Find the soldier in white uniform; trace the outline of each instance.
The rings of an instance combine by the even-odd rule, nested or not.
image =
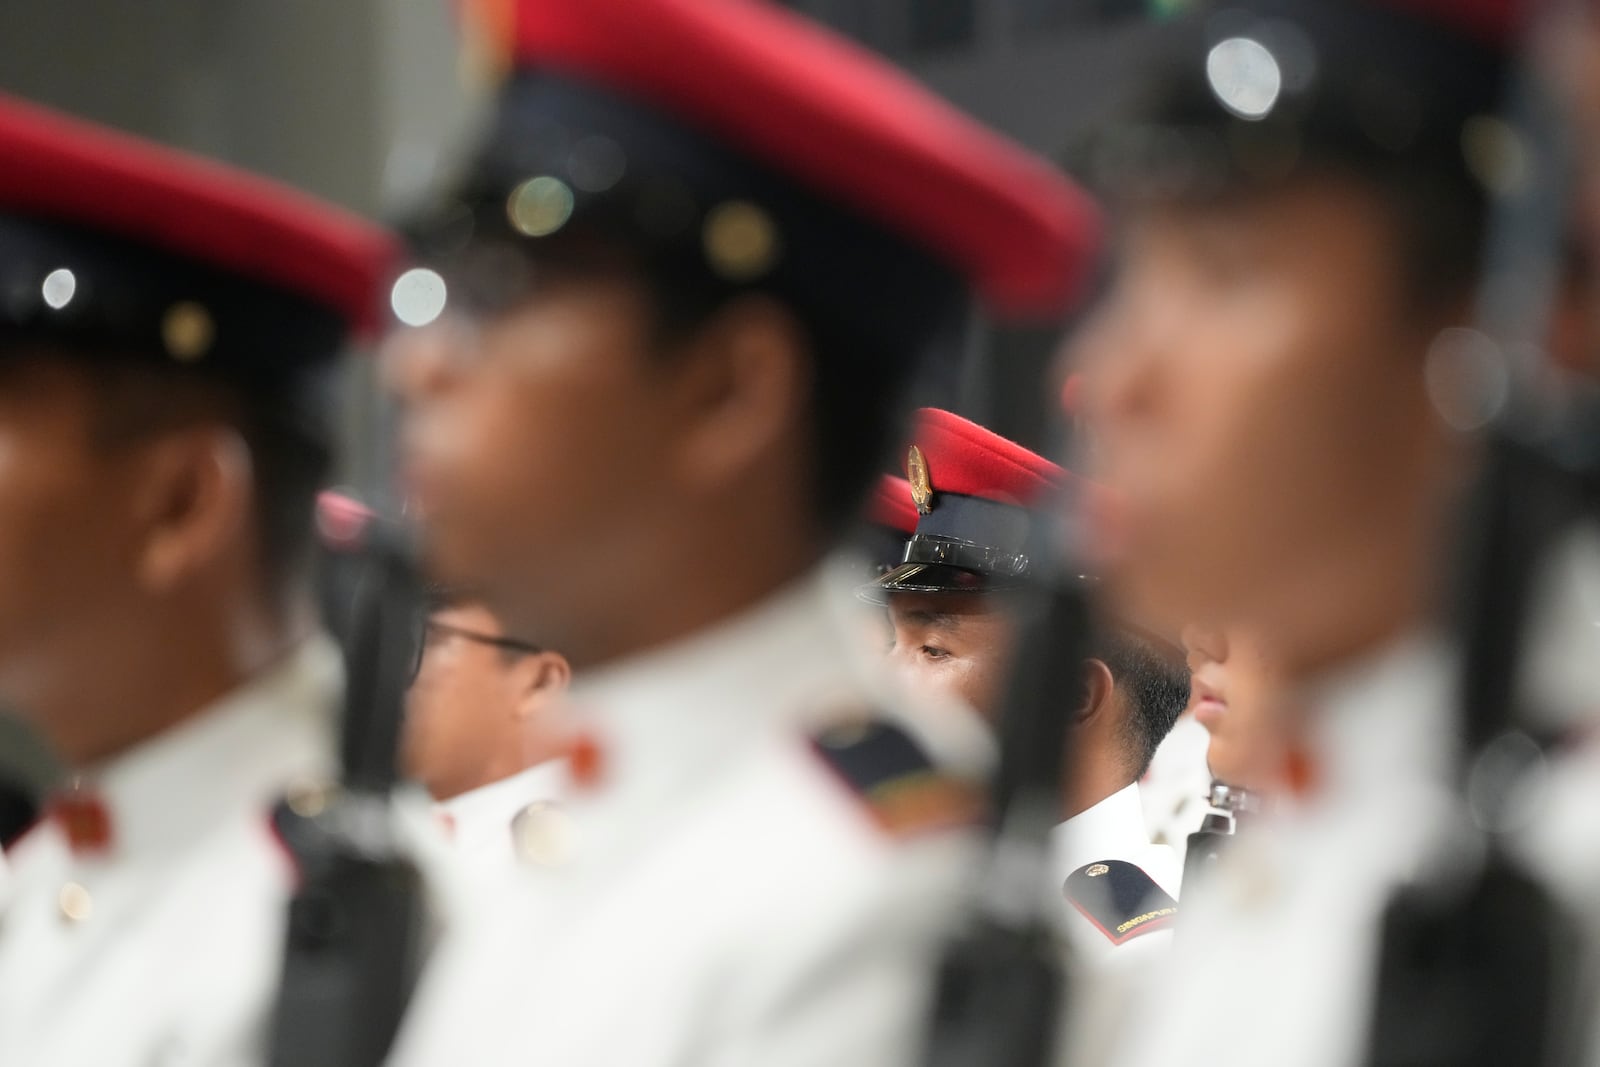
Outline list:
[[[259,1063],[283,948],[286,901],[296,873],[268,826],[271,805],[297,778],[327,773],[340,666],[330,642],[317,635],[307,573],[313,500],[329,454],[320,383],[352,325],[370,326],[395,246],[379,229],[258,179],[7,99],[0,102],[0,291],[0,424],[0,700],[42,734],[73,773],[40,822],[7,852],[10,877],[0,897],[0,1063],[37,1066]]]
[[[517,862],[519,847],[536,845],[539,835],[563,817],[554,798],[566,776],[562,760],[569,738],[561,711],[572,673],[564,655],[506,635],[493,613],[480,603],[436,594],[423,624],[415,675],[407,700],[403,761],[409,776],[424,786],[436,802],[436,820],[458,856],[502,867]]]
[[[1112,176],[1130,200],[1128,240],[1120,278],[1082,349],[1087,417],[1096,432],[1100,476],[1120,495],[1121,511],[1098,535],[1116,603],[1180,623],[1198,620],[1250,628],[1288,689],[1278,805],[1229,845],[1210,880],[1189,888],[1161,1025],[1130,1034],[1120,1064],[1344,1065],[1364,1062],[1376,995],[1380,921],[1394,890],[1436,866],[1446,831],[1462,817],[1451,790],[1457,731],[1451,720],[1451,650],[1431,633],[1443,541],[1469,468],[1467,443],[1446,422],[1439,383],[1471,314],[1495,157],[1479,143],[1500,93],[1519,14],[1512,2],[1250,0],[1222,18],[1181,26],[1128,160],[1148,165]],[[1170,164],[1172,148],[1191,165],[1180,178],[1140,152],[1151,145]],[[1486,1036],[1487,1014],[1459,1020],[1455,1035]],[[1247,1014],[1217,1011],[1222,996]]]
[[[427,976],[394,1059],[403,1064],[546,1062],[575,1065],[896,1064],[913,1055],[941,937],[961,897],[983,736],[974,723],[894,713],[871,687],[850,583],[822,565],[835,536],[853,519],[896,430],[897,397],[919,361],[952,333],[974,287],[1007,314],[1060,308],[1081,272],[1093,213],[1050,168],[960,116],[881,62],[776,6],[733,0],[530,0],[510,7],[509,76],[482,152],[419,244],[450,294],[440,321],[396,342],[390,372],[407,412],[404,457],[436,580],[483,597],[510,631],[569,656],[579,732],[568,755],[571,846],[466,917]]]
[[[907,463],[909,489],[920,515],[900,563],[860,589],[864,599],[886,605],[893,632],[890,659],[911,686],[972,707],[991,723],[998,718],[1018,623],[1007,597],[1020,593],[1035,573],[1027,554],[1030,526],[1027,508],[1045,505],[1068,476],[1060,466],[948,410],[922,409],[915,418]],[[1086,663],[1086,696],[1062,699],[1061,713],[1073,718],[1075,764],[1062,800],[1063,823],[1054,831],[1055,888],[1065,900],[1060,916],[1078,959],[1089,966],[1125,966],[1166,946],[1175,917],[1182,863],[1176,850],[1149,840],[1138,780],[1188,699],[1188,674],[1179,651],[1156,638],[1113,624],[1099,638],[1101,653]]]

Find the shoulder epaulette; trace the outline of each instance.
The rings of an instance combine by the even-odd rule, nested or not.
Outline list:
[[[811,748],[833,775],[861,800],[876,823],[888,833],[899,836],[972,824],[980,809],[980,794],[973,784],[941,770],[907,731],[883,719],[860,718],[810,736]]]
[[[1178,914],[1178,903],[1138,866],[1121,860],[1105,860],[1085,865],[1072,872],[1063,883],[1063,894],[1079,911],[1115,945],[1120,945],[1136,937],[1170,926]]]

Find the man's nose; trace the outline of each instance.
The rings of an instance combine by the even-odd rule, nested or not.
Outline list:
[[[464,327],[450,320],[443,319],[431,325],[401,331],[387,341],[380,355],[380,368],[384,387],[403,403],[414,403],[446,389],[461,363],[461,347],[467,343]]]

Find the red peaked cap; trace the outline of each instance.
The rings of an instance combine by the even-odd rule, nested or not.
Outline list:
[[[513,59],[520,66],[586,76],[660,106],[865,214],[962,271],[997,312],[1027,316],[1059,313],[1082,286],[1098,242],[1099,216],[1086,195],[1048,164],[957,111],[880,58],[791,12],[758,0],[516,0]]]
[[[1063,484],[1068,475],[1062,467],[982,426],[946,410],[924,407],[915,414],[912,441],[925,460],[936,504],[939,493],[955,493],[1023,507],[1032,507],[1053,489]]]
[[[910,487],[919,509],[916,529],[907,542],[900,563],[857,590],[860,597],[881,604],[890,593],[978,592],[1004,588],[1028,581],[1031,573],[1032,525],[1028,512],[1070,476],[1057,464],[971,421],[942,409],[924,408],[916,412],[907,463]],[[928,496],[918,496],[920,488],[931,490]]]
[[[82,121],[0,94],[0,215],[63,223],[113,235],[287,290],[337,312],[352,328],[366,330],[378,325],[381,293],[398,258],[398,245],[383,229],[282,185],[221,164]]]
[[[871,523],[909,536],[916,530],[918,511],[912,498],[910,484],[906,479],[889,475],[882,475],[868,502],[867,518]]]

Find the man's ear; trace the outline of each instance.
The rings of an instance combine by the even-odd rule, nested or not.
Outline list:
[[[1074,713],[1074,725],[1082,725],[1102,719],[1113,703],[1114,679],[1107,665],[1100,660],[1091,658],[1084,661],[1084,701]]]
[[[732,480],[766,450],[781,446],[801,419],[808,403],[811,370],[804,332],[789,310],[767,296],[753,295],[737,299],[713,315],[696,333],[679,388],[689,419],[689,430],[677,455],[682,475],[688,485],[716,485]]]
[[[134,513],[142,531],[135,575],[146,590],[157,593],[169,591],[238,545],[247,534],[252,506],[253,475],[249,451],[235,430],[216,425],[204,425],[169,433],[147,443],[133,476],[140,479],[133,493]]]
[[[515,714],[517,721],[527,721],[565,693],[571,678],[571,668],[565,657],[558,652],[543,651],[523,657],[519,663],[516,677],[517,695]]]

